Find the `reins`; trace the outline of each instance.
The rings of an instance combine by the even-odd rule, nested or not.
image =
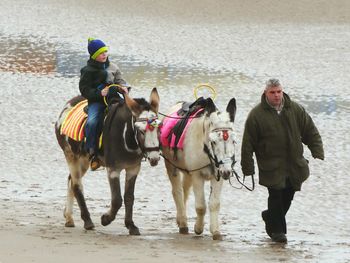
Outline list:
[[[115,84],[111,84],[105,87],[109,90],[111,87],[121,88],[122,86],[123,85]],[[106,106],[108,106],[107,97],[108,96],[104,96],[103,99],[104,102]]]
[[[218,161],[218,159],[216,155],[213,156],[210,152],[209,148],[205,143],[204,146],[203,151],[204,149],[204,151],[207,155],[212,165],[213,165],[218,169],[220,165],[220,164],[224,164],[225,163],[221,160],[222,161]],[[216,174],[215,178],[218,182],[220,180],[219,171],[217,171],[217,176]]]
[[[160,112],[158,112],[158,114],[171,119],[193,119],[202,117],[202,115],[191,116],[185,117],[187,116],[172,116],[164,114]]]
[[[160,155],[168,162],[174,167],[177,169],[184,171],[188,173],[198,171],[207,167],[211,165],[211,163],[208,164],[202,167],[190,170],[183,168],[180,167],[176,165],[167,158],[161,153]]]

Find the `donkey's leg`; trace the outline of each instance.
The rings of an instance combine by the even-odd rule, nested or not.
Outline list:
[[[102,215],[101,220],[101,224],[104,226],[109,225],[115,218],[117,213],[121,207],[122,205],[122,199],[120,185],[120,176],[121,170],[114,170],[110,168],[107,168],[108,177],[111,193],[111,206],[108,212]]]
[[[184,234],[188,234],[188,229],[186,212],[186,208],[184,198],[184,194],[181,177],[182,177],[182,174],[178,173],[172,164],[165,162],[165,164],[167,171],[168,176],[172,186],[172,193],[174,201],[176,206],[177,212],[176,218],[177,224],[179,228],[179,233]]]
[[[84,228],[88,230],[90,230],[94,228],[94,224],[93,224],[86,204],[84,195],[83,190],[82,178],[88,168],[82,166],[78,159],[76,162],[72,163],[69,164],[70,174],[71,178],[71,182],[69,185],[70,188],[69,191],[72,191],[76,199],[81,212],[81,218],[83,219],[84,223]],[[72,200],[68,200],[67,203],[67,209],[69,210],[72,204],[69,202]]]
[[[74,194],[71,185],[72,185],[71,180],[71,175],[69,174],[67,182],[67,194],[66,203],[64,211],[64,216],[66,220],[65,226],[68,227],[73,227],[75,226],[73,218],[73,212],[74,198]]]
[[[133,220],[133,216],[134,194],[135,185],[137,177],[137,176],[140,170],[140,164],[136,167],[131,169],[127,169],[126,172],[125,189],[124,193],[125,213],[125,225],[129,230],[129,234],[132,235],[140,235],[140,233],[138,227],[134,224]]]
[[[204,191],[204,180],[200,174],[196,172],[197,173],[193,173],[192,177],[193,183],[193,189],[195,197],[195,204],[197,216],[196,221],[194,228],[195,233],[199,235],[203,232],[204,224],[204,218],[206,211],[206,207]]]
[[[186,208],[186,204],[189,196],[191,185],[192,187],[192,176],[188,173],[184,173],[182,185],[183,186],[184,198],[184,202]]]
[[[183,210],[183,217],[186,222],[186,226],[187,224],[187,203],[190,192],[190,189],[192,185],[192,177],[189,173],[183,172],[182,182],[183,194],[184,209]],[[188,233],[188,227],[186,227],[185,232]]]
[[[73,218],[74,193],[73,191],[72,182],[72,173],[75,177],[79,176],[79,168],[77,158],[73,153],[67,145],[64,151],[64,152],[64,153],[68,167],[70,171],[70,173],[67,180],[67,191],[66,204],[64,210],[64,216],[66,220],[65,226],[68,227],[73,227],[75,226]]]
[[[209,199],[210,222],[210,232],[212,233],[214,241],[215,240],[222,240],[223,238],[220,232],[218,216],[220,208],[220,199],[223,182],[223,180],[222,179],[218,181],[214,178],[212,179],[211,180],[211,191]]]
[[[73,211],[74,197],[76,198],[81,211],[81,216],[84,221],[84,227],[87,229],[93,229],[94,227],[92,222],[86,205],[85,200],[83,193],[83,186],[81,180],[82,176],[86,173],[88,166],[84,168],[84,162],[80,160],[70,151],[64,151],[66,159],[70,172],[68,177],[67,190],[67,194],[66,205],[64,211],[64,216],[66,219],[65,227],[73,227],[75,226],[73,218]],[[89,164],[87,163],[85,166]]]

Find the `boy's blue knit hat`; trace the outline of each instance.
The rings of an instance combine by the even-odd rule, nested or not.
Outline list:
[[[103,41],[99,40],[100,39],[89,38],[88,41],[88,51],[92,59],[96,59],[101,53],[108,51],[108,48]]]

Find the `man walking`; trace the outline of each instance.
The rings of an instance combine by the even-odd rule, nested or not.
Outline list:
[[[267,233],[274,242],[287,242],[286,234],[287,228],[285,217],[289,209],[294,196],[295,191],[300,191],[302,183],[308,178],[309,174],[308,160],[303,157],[303,144],[307,145],[310,150],[313,157],[323,160],[324,156],[323,146],[321,137],[312,119],[302,106],[291,100],[289,96],[283,92],[283,88],[278,79],[271,79],[267,81],[265,89],[261,97],[261,102],[251,110],[246,121],[243,138],[241,156],[241,161],[242,171],[245,176],[253,176],[255,172],[254,165],[253,154],[254,152],[257,161],[259,173],[259,184],[267,187],[269,195],[267,205],[267,210],[262,212],[262,217],[265,223],[265,228]]]

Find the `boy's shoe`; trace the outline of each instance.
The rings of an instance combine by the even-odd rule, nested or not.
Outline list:
[[[282,233],[271,233],[271,234],[270,238],[271,236],[272,241],[280,243],[287,243],[287,238],[285,234],[281,232]]]
[[[95,155],[93,155],[90,160],[90,167],[91,171],[95,171],[99,168],[100,168],[102,164],[101,165],[101,160]]]

